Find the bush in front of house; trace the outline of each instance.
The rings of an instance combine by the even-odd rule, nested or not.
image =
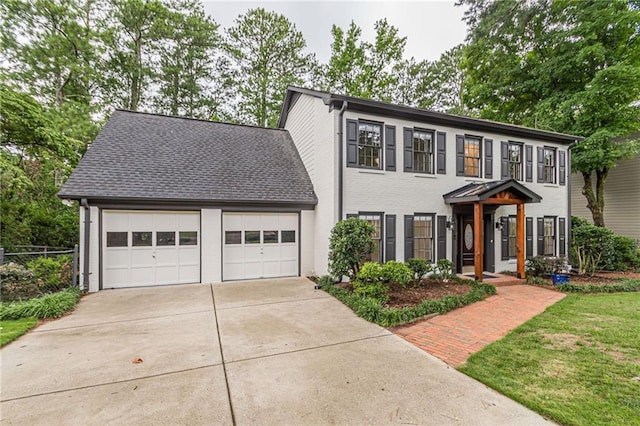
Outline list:
[[[410,267],[403,262],[391,261],[387,261],[382,267],[382,277],[384,281],[391,283],[395,283],[405,287],[413,280],[413,273]]]
[[[442,279],[446,281],[454,277],[453,270],[453,264],[451,260],[445,259],[439,259],[436,263],[432,268],[433,274],[433,278],[438,278]]]
[[[373,236],[375,229],[368,221],[357,218],[348,218],[337,223],[332,229],[330,238],[329,267],[329,272],[336,278],[340,278],[343,276],[348,276],[352,279],[356,277],[362,264],[372,252],[374,248]]]
[[[432,267],[430,263],[423,259],[419,258],[412,258],[407,260],[408,267],[412,270],[414,279],[416,283],[419,283],[422,278],[428,273],[432,271]]]
[[[6,303],[0,303],[0,320],[12,320],[24,318],[36,318],[43,319],[60,317],[75,307],[80,297],[81,293],[79,289],[75,288],[70,288],[65,290],[24,301],[17,301]]]
[[[609,229],[593,225],[582,219],[572,218],[572,256],[574,261],[577,265],[580,274],[592,274],[597,270],[605,268],[607,263],[612,262],[615,253],[614,244],[614,233]]]
[[[535,257],[528,258],[525,263],[525,267],[527,272],[527,276],[543,277],[547,277],[554,273],[559,273],[566,272],[568,266],[566,258],[562,257],[556,257],[534,256]]]
[[[614,235],[613,240],[613,259],[605,264],[603,269],[607,269],[617,271],[636,270],[640,269],[640,249],[637,244],[633,239],[624,236]]]
[[[36,297],[42,294],[41,286],[41,282],[36,276],[34,272],[21,265],[14,263],[9,263],[0,266],[0,301],[8,302],[9,301],[24,300]]]
[[[46,292],[56,291],[70,286],[72,278],[72,260],[71,256],[59,256],[55,257],[40,257],[27,263],[27,267],[34,272],[35,276],[41,280],[42,290]]]
[[[384,280],[384,268],[379,262],[367,262],[361,267],[352,283],[354,294],[361,297],[373,299],[382,304],[387,303],[388,297],[389,286]]]

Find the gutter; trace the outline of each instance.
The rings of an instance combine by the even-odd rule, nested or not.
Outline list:
[[[343,141],[343,119],[344,113],[348,105],[347,100],[343,101],[341,109],[339,111],[338,141],[337,145],[338,149],[339,157],[338,165],[339,163],[338,188],[338,221],[342,220],[343,216],[343,177],[344,173],[343,168],[344,158],[342,139]]]
[[[83,280],[82,289],[85,293],[89,291],[89,259],[90,227],[90,208],[86,198],[82,198],[80,204],[84,209],[84,232],[83,263]]]

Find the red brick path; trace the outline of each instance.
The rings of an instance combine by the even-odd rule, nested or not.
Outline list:
[[[544,311],[549,306],[564,298],[564,294],[550,290],[526,285],[497,287],[497,294],[482,301],[433,318],[410,325],[391,329],[391,331],[413,344],[453,366],[463,365],[470,355],[480,350],[487,345],[502,338],[511,330]]]

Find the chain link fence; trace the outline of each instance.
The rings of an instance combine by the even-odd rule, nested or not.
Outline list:
[[[78,244],[72,248],[67,248],[44,246],[14,246],[11,252],[7,252],[4,248],[0,248],[0,269],[1,289],[0,300],[5,301],[28,299],[47,293],[54,292],[73,287],[77,287],[79,269]]]

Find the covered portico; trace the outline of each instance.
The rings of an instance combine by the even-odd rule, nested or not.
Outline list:
[[[541,197],[517,181],[511,179],[481,183],[471,183],[448,193],[443,195],[445,202],[449,204],[454,208],[463,206],[472,207],[473,211],[473,262],[475,279],[482,282],[485,260],[484,228],[485,230],[484,218],[485,210],[494,209],[502,205],[516,205],[516,249],[517,273],[519,278],[525,278],[525,204],[541,202]]]

